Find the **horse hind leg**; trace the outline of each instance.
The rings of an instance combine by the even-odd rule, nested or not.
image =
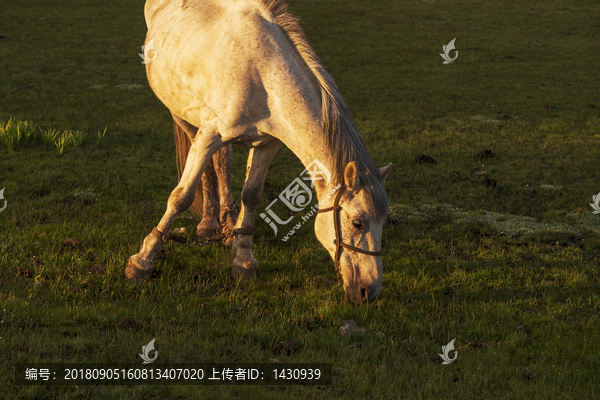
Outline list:
[[[176,218],[179,214],[189,208],[194,202],[202,174],[213,154],[224,146],[216,129],[197,136],[191,146],[180,181],[169,197],[166,211],[158,225],[144,240],[139,252],[130,258],[124,274],[131,280],[137,281],[146,278],[154,268],[154,259],[163,246],[162,234],[167,234]]]
[[[203,206],[202,221],[197,225],[196,236],[203,238],[209,238],[215,235],[219,228],[219,203],[218,180],[215,170],[215,154],[208,163],[207,167],[202,176],[201,184],[203,191]]]
[[[231,145],[227,145],[213,156],[214,167],[218,183],[218,196],[220,200],[219,219],[223,224],[223,232],[227,232],[234,228],[238,217],[238,211],[234,204],[232,193],[230,180],[231,172],[231,167],[233,156],[233,151]],[[233,241],[233,237],[229,236],[222,242],[227,246],[231,246]]]
[[[233,198],[231,193],[230,174],[233,155],[232,145],[227,145],[214,155],[208,165],[197,188],[195,200],[191,207],[192,213],[201,220],[196,229],[196,236],[208,238],[216,234],[227,208],[233,208]],[[174,140],[176,145],[178,176],[180,180],[186,162],[192,139],[197,135],[198,128],[173,114],[174,126]],[[233,228],[237,219],[237,209],[229,212],[223,228],[226,231]],[[230,246],[232,238],[224,239],[225,244]]]
[[[197,231],[197,236],[208,238],[216,234],[222,223],[222,231],[226,232],[233,229],[237,220],[238,212],[234,205],[230,181],[231,166],[233,155],[233,151],[231,145],[227,145],[216,153],[212,158],[203,175],[202,182],[203,189],[204,207],[202,221],[198,226]],[[224,244],[230,247],[233,239],[232,237],[228,237],[223,240]]]
[[[262,196],[267,171],[270,163],[282,144],[279,140],[274,139],[263,147],[257,148],[253,148],[250,152],[247,167],[247,176],[242,191],[242,207],[236,225],[236,229],[241,229],[247,232],[252,232],[257,208]],[[238,234],[234,237],[230,254],[232,262],[232,277],[242,276],[245,279],[251,279],[255,274],[258,268],[258,261],[253,257],[252,250],[253,241],[251,234]]]

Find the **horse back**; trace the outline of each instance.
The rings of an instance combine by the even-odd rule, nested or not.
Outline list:
[[[285,104],[298,104],[298,100],[309,101],[316,109],[320,100],[305,63],[288,41],[279,26],[269,20],[259,0],[240,1],[218,0],[183,1],[149,0],[146,4],[145,14],[148,26],[147,42],[153,39],[157,54],[156,60],[146,64],[150,85],[162,102],[175,114],[196,126],[200,126],[209,119],[219,118],[229,129],[241,134],[256,130],[256,124],[269,118],[275,109]]]

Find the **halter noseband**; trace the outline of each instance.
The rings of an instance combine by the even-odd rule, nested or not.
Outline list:
[[[372,256],[382,256],[382,250],[376,251],[367,251],[354,246],[349,245],[342,242],[339,220],[339,215],[338,211],[340,210],[339,202],[345,185],[344,184],[339,188],[334,201],[334,205],[331,207],[320,209],[316,213],[321,213],[333,211],[333,216],[335,235],[336,236],[334,243],[336,246],[334,264],[335,262],[335,270],[339,280],[343,281],[343,278],[341,274],[340,260],[341,248]]]

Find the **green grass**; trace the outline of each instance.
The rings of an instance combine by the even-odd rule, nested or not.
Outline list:
[[[149,89],[139,52],[146,34],[142,1],[102,3],[81,0],[64,3],[24,0],[3,5],[0,21],[2,72],[0,79],[0,185],[7,203],[0,220],[0,398],[289,399],[323,398],[590,399],[599,397],[600,337],[599,220],[588,204],[600,190],[598,160],[600,145],[600,55],[597,50],[599,4],[589,1],[535,2],[493,1],[294,1],[290,4],[327,69],[333,73],[377,165],[395,164],[386,184],[393,213],[384,234],[384,288],[377,302],[356,306],[343,301],[343,289],[328,282],[336,279],[331,259],[315,238],[309,223],[285,243],[259,218],[256,222],[254,255],[260,262],[258,277],[249,281],[231,281],[228,249],[218,244],[201,250],[180,246],[157,262],[156,272],[148,282],[133,285],[122,275],[127,261],[162,215],[177,178],[170,114]],[[138,352],[154,337],[161,362],[327,362],[351,372],[336,372],[332,387],[75,386],[55,387],[14,385],[13,366],[19,362],[139,362]],[[40,141],[3,134],[8,121],[26,121],[46,132],[92,131],[75,146],[64,146],[62,153]],[[286,148],[273,160],[260,211],[304,169]],[[239,200],[247,151],[235,148],[232,182]],[[354,319],[374,335],[362,338],[339,336],[340,321]],[[448,366],[430,360],[454,337],[458,360]],[[445,66],[438,52],[455,37],[458,60]],[[284,339],[300,342],[299,351],[290,355],[273,353],[273,346]],[[311,330],[291,325],[288,320],[308,318]],[[436,164],[414,163],[420,153],[434,157]],[[175,225],[192,230],[196,222],[182,217]],[[77,238],[84,247],[62,246],[67,238]],[[498,181],[495,189],[480,184],[486,177]],[[477,157],[486,148],[497,154],[493,159]],[[135,328],[125,329],[121,318],[136,320]],[[96,263],[103,267],[100,273],[89,272]]]
[[[5,123],[0,123],[0,144],[9,149],[13,149],[21,143],[24,143],[35,137],[35,133],[34,129],[28,121],[15,121],[11,118]]]
[[[21,143],[25,143],[32,139],[37,139],[45,145],[56,148],[61,156],[67,147],[77,147],[81,145],[85,136],[87,135],[85,123],[80,129],[73,130],[61,131],[54,129],[50,129],[42,130],[40,127],[38,134],[32,124],[27,121],[15,121],[11,118],[5,123],[0,122],[0,143],[10,150],[14,150],[16,146],[21,147]],[[96,140],[98,146],[106,134],[106,129],[102,132],[98,131]]]

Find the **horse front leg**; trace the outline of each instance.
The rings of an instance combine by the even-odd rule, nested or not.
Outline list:
[[[242,190],[241,203],[241,208],[236,227],[236,231],[241,229],[241,233],[236,234],[233,241],[230,254],[232,262],[232,277],[242,276],[245,279],[253,278],[258,268],[258,261],[253,257],[252,250],[252,234],[257,207],[262,197],[264,183],[269,165],[282,144],[278,139],[274,139],[265,146],[251,149],[248,159],[247,168],[247,176]]]
[[[223,146],[220,135],[216,131],[196,136],[190,149],[182,176],[178,184],[169,197],[166,211],[158,225],[144,240],[139,252],[130,258],[125,271],[126,277],[134,281],[146,278],[154,268],[154,259],[162,248],[163,243],[162,236],[168,233],[177,216],[191,206],[195,198],[197,188],[203,172],[213,154]]]

